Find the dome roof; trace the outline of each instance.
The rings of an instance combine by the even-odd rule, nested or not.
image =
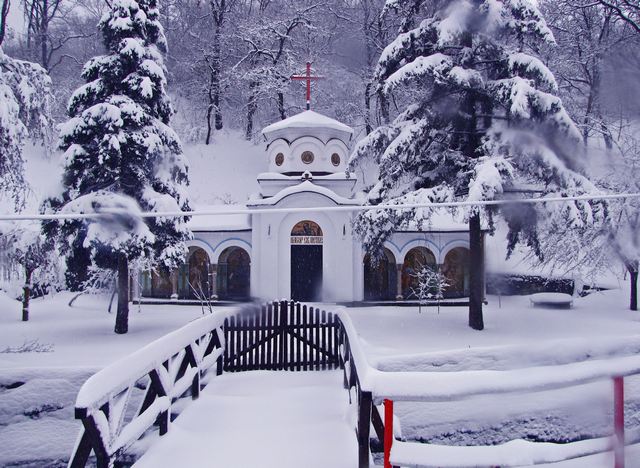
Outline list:
[[[264,128],[262,133],[269,144],[280,137],[290,141],[302,136],[314,136],[323,139],[327,141],[332,138],[336,138],[344,142],[349,142],[354,132],[352,128],[336,120],[310,110],[308,110],[272,124]]]

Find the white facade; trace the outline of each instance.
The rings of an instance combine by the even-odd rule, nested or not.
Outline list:
[[[407,297],[407,261],[415,261],[415,247],[423,248],[422,258],[439,265],[447,264],[449,253],[458,248],[468,249],[468,232],[465,224],[455,224],[449,219],[437,219],[429,231],[396,232],[385,242],[386,254],[385,265],[375,270],[365,267],[365,252],[359,240],[352,232],[353,211],[325,211],[327,207],[360,205],[364,201],[354,193],[357,182],[355,174],[347,172],[347,162],[353,129],[343,124],[310,110],[264,128],[263,132],[270,172],[257,174],[261,195],[248,201],[246,206],[252,213],[248,216],[226,216],[193,220],[194,239],[189,242],[190,254],[203,250],[210,264],[205,267],[189,258],[183,272],[172,274],[172,298],[180,296],[179,289],[189,292],[184,283],[198,281],[214,297],[225,298],[221,288],[228,288],[246,273],[239,264],[248,260],[250,273],[242,280],[251,282],[247,291],[251,297],[266,300],[289,298],[309,300],[310,296],[301,298],[307,285],[312,283],[318,287],[314,299],[335,302],[353,302],[367,299],[368,282],[382,282],[386,292],[379,298],[395,300]],[[311,236],[298,232],[302,227],[314,230]],[[232,259],[227,252],[247,252]],[[312,207],[319,210],[300,212],[295,209]]]

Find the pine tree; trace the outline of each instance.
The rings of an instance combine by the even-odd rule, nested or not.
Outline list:
[[[138,208],[144,211],[176,211],[189,209],[186,188],[188,181],[188,168],[178,137],[168,125],[173,112],[166,90],[166,81],[162,53],[166,51],[166,43],[156,0],[115,0],[98,25],[107,53],[89,60],[83,68],[82,77],[87,81],[71,97],[68,107],[69,120],[61,127],[60,146],[65,152],[64,193],[57,199],[50,202],[52,207],[68,212],[107,209],[135,213]],[[185,241],[190,235],[183,218],[151,218],[141,225],[135,215],[129,219],[120,219],[108,226],[95,223],[87,226],[78,221],[65,222],[50,229],[60,241],[61,246],[68,244],[68,239],[89,249],[93,265],[116,270],[118,274],[118,308],[115,333],[126,333],[128,328],[128,271],[130,262],[174,267],[183,260],[186,253]],[[65,252],[71,257],[81,258],[82,254],[66,248]],[[79,243],[78,236],[85,238]]]
[[[356,146],[351,165],[371,156],[379,166],[378,182],[368,193],[370,204],[492,200],[501,196],[505,190],[521,183],[536,184],[546,195],[567,196],[593,191],[595,187],[582,174],[578,156],[581,150],[581,135],[556,95],[557,85],[552,73],[535,54],[541,44],[554,44],[554,38],[534,0],[466,0],[419,3],[407,0],[389,0],[386,9],[387,15],[393,10],[404,18],[399,36],[382,53],[375,75],[380,92],[394,100],[401,110],[393,121],[376,129]],[[521,240],[541,256],[537,235],[538,219],[580,227],[592,221],[597,211],[592,204],[577,202],[558,205],[521,205],[501,210],[509,225],[509,251]],[[366,212],[357,218],[356,229],[369,249],[376,249],[392,231],[410,223],[427,224],[430,210]],[[482,330],[482,253],[481,214],[491,220],[491,212],[475,208],[468,212],[470,235],[471,261],[469,325]]]
[[[23,146],[27,137],[35,141],[40,140],[43,144],[48,145],[52,122],[50,105],[52,100],[51,79],[42,67],[33,63],[14,59],[6,55],[0,47],[0,198],[10,197],[16,209],[24,209],[25,193],[28,189],[24,176]]]

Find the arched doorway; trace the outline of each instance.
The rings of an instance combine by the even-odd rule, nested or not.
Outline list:
[[[378,257],[373,257],[369,254],[365,255],[364,262],[364,299],[369,301],[386,300],[392,300],[396,299],[397,273],[395,255],[389,250],[384,248],[382,255]]]
[[[323,267],[323,232],[319,225],[312,221],[306,220],[298,223],[293,227],[290,238],[291,244],[291,299],[299,301],[316,301],[321,299]]]
[[[416,297],[415,291],[418,286],[419,280],[416,275],[422,267],[427,266],[437,267],[436,259],[434,254],[430,250],[425,247],[414,247],[405,256],[402,269],[402,296],[406,299],[415,299]]]
[[[179,283],[179,288],[181,292],[180,296],[192,299],[207,299],[211,297],[210,263],[210,259],[206,251],[197,247],[189,249],[188,260],[185,267],[181,268],[181,277]]]
[[[450,298],[465,297],[469,296],[469,285],[470,263],[469,249],[462,247],[457,247],[448,252],[445,257],[442,270],[447,279],[449,285],[444,294],[445,296]]]
[[[234,246],[226,249],[221,253],[218,261],[217,280],[217,291],[220,299],[229,300],[246,300],[250,299],[250,257],[248,253],[240,247]]]

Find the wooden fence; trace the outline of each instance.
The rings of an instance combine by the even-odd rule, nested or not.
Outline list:
[[[335,314],[315,307],[290,301],[281,301],[243,309],[240,313],[225,320],[224,327],[226,345],[224,355],[224,372],[232,372],[258,370],[278,370],[297,371],[337,369],[340,365],[339,356],[339,321]]]

